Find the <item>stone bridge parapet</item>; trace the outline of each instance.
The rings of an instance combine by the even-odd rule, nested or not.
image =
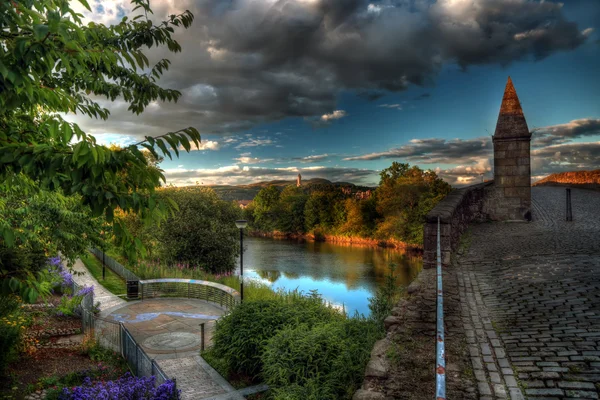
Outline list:
[[[488,220],[486,201],[493,186],[493,180],[471,186],[455,189],[434,207],[427,215],[424,230],[424,247],[423,262],[424,268],[432,268],[436,267],[437,235],[438,216],[440,219],[440,235],[442,263],[446,267],[450,262],[451,254],[458,247],[460,236],[472,221],[480,222]]]

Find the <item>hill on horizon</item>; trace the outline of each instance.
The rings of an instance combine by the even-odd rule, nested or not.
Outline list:
[[[574,186],[578,187],[600,189],[600,169],[596,170],[586,171],[572,171],[552,174],[534,183],[533,186]]]
[[[272,181],[266,181],[243,185],[205,185],[208,187],[212,188],[222,200],[230,201],[235,200],[253,200],[260,190],[269,186],[277,186],[280,190],[289,185],[296,185],[296,180],[274,180]],[[323,178],[314,178],[310,179],[302,180],[302,187],[310,191],[311,188],[314,189],[321,185],[326,186],[348,186],[352,187],[356,190],[364,190],[373,189],[372,187],[360,186],[347,182],[332,182]]]

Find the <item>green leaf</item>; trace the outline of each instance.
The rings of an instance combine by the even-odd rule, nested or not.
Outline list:
[[[43,40],[49,32],[49,28],[48,25],[44,25],[38,24],[39,25],[34,25],[33,28],[34,36],[36,40]]]

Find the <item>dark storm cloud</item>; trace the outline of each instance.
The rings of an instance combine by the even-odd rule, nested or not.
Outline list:
[[[436,138],[426,139],[412,139],[409,144],[381,152],[372,153],[344,158],[345,161],[389,159],[401,159],[413,162],[432,164],[436,163],[447,164],[452,164],[468,162],[472,159],[489,155],[492,148],[492,143],[490,137],[482,137],[473,139],[458,139],[448,140]]]
[[[190,30],[176,32],[184,51],[176,56],[154,48],[150,52],[154,59],[168,57],[174,62],[163,80],[164,85],[181,90],[184,95],[178,104],[159,104],[139,117],[134,117],[120,104],[109,106],[114,115],[108,123],[86,120],[83,125],[100,131],[141,135],[158,133],[191,124],[203,132],[226,134],[250,128],[256,124],[292,116],[315,118],[335,111],[337,92],[349,89],[373,98],[386,91],[400,91],[411,85],[431,84],[444,64],[456,63],[464,67],[482,64],[505,64],[518,60],[543,58],[555,52],[573,49],[583,43],[591,31],[580,32],[575,23],[566,20],[559,3],[518,0],[452,0],[424,1],[387,0],[375,3],[364,0],[228,0],[180,0],[176,2],[157,0],[152,3],[156,18],[190,9],[196,17]]]
[[[564,143],[571,140],[584,137],[600,135],[600,119],[596,118],[586,118],[582,119],[574,120],[568,123],[534,129],[532,131],[533,147],[540,147]]]

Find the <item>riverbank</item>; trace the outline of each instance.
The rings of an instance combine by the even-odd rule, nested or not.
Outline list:
[[[249,235],[253,237],[258,237],[280,239],[303,240],[319,242],[326,242],[340,244],[346,244],[369,247],[388,248],[393,249],[415,251],[419,252],[423,249],[421,245],[416,245],[407,243],[393,239],[380,240],[355,236],[330,235],[319,233],[318,234],[310,233],[302,234],[288,233],[277,231],[268,232],[256,231],[250,231]]]

